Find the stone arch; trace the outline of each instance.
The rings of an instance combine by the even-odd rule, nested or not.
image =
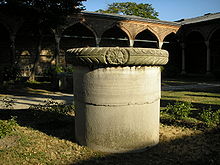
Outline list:
[[[113,25],[113,26],[104,32],[101,37],[100,46],[103,47],[113,47],[117,46],[124,47],[128,47],[129,45],[129,38],[128,34],[117,25]]]
[[[204,34],[201,29],[197,28],[194,28],[190,30],[185,32],[184,36],[182,37],[184,37],[183,40],[186,40],[188,36],[192,33],[199,33],[204,39],[205,41],[205,37]]]
[[[178,75],[181,71],[181,49],[180,44],[179,44],[177,35],[173,32],[172,32],[166,36],[163,41],[163,44],[162,49],[164,49],[168,51],[169,53],[169,59],[168,63],[165,67],[165,71],[168,76],[174,76]]]
[[[178,36],[179,38],[177,31],[175,30],[171,30],[173,31],[168,32],[162,36],[160,38],[162,42],[164,41],[167,42],[165,41],[171,37],[169,36],[173,36],[177,42],[178,39],[179,41]]]
[[[32,54],[35,50],[36,42],[37,44],[37,39],[39,35],[39,32],[36,24],[33,24],[29,22],[24,22],[22,26],[21,26],[17,32],[15,41],[16,45],[16,52],[19,53],[15,55],[21,55],[22,51],[29,51],[29,54],[32,55]]]
[[[0,22],[0,69],[2,69],[1,67],[5,67],[3,66],[6,65],[10,63],[10,40],[8,28],[2,23]]]
[[[220,42],[220,27],[217,29],[215,29],[209,39],[209,44],[211,56],[211,69],[213,73],[217,76],[218,75],[219,77],[220,73],[220,46],[219,48]]]
[[[144,30],[137,34],[135,38],[134,47],[138,47],[153,48],[158,48],[158,38],[151,30],[147,29]]]
[[[40,54],[39,69],[41,73],[46,73],[51,66],[51,64],[54,64],[55,62],[54,55],[56,50],[55,45],[55,36],[54,32],[50,27],[46,25],[42,25],[41,32],[42,30],[42,34],[41,49]],[[63,61],[58,64],[63,63],[64,63],[64,58],[61,57],[63,56],[59,57],[59,61]]]
[[[185,37],[186,51],[186,60],[185,58],[186,64],[185,62],[186,67],[186,71],[187,73],[191,73],[202,74],[206,72],[207,56],[206,54],[207,50],[204,37],[199,31],[191,31],[191,33],[187,33],[189,34]]]
[[[36,56],[36,51],[40,34],[39,33],[38,25],[33,22],[27,22],[27,21],[23,23],[23,24],[19,29],[16,34],[15,42],[16,54],[16,58],[19,64],[21,71],[21,75],[25,77],[29,77],[31,73],[31,69],[33,68],[35,56]]]
[[[124,27],[123,23],[119,23],[121,24],[116,24],[116,26],[117,26],[126,33],[129,39],[129,40],[133,40],[134,39],[132,34],[130,30],[125,26]]]
[[[81,24],[91,31],[94,35],[96,38],[98,36],[96,31],[92,28],[92,26],[85,21],[81,21],[77,20],[78,21],[74,21],[68,24],[62,31],[62,33],[67,29],[77,24]]]
[[[91,47],[96,46],[95,36],[94,32],[87,27],[84,23],[78,22],[79,23],[75,23],[71,26],[68,26],[62,33],[60,42],[60,46],[62,50],[65,53],[66,50],[71,48],[82,47],[86,47],[90,46]]]

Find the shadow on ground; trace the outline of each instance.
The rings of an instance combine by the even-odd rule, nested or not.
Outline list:
[[[101,157],[95,157],[88,160],[82,160],[78,162],[72,164],[78,164],[93,165],[97,164],[104,165],[157,165],[165,165],[163,164],[169,165],[184,164],[184,165],[188,164],[199,165],[216,165],[220,163],[220,140],[219,142],[220,137],[219,128],[207,131],[200,134],[188,136],[183,137],[164,142],[163,139],[165,135],[161,135],[160,140],[163,141],[156,146],[149,149],[144,152],[136,153],[112,154],[107,154]]]
[[[37,110],[26,109],[24,110],[14,110],[6,109],[8,110],[0,109],[0,120],[7,120],[12,118],[12,116],[16,117],[17,122],[20,126],[29,127],[47,134],[48,135],[60,138],[61,139],[69,140],[73,142],[75,142],[75,120],[74,116],[61,114],[56,112],[52,112]]]

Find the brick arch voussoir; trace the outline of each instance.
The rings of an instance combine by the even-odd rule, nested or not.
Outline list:
[[[172,34],[177,35],[177,31],[172,31],[168,33],[162,37],[161,36],[161,41],[164,42],[164,39],[168,36]]]

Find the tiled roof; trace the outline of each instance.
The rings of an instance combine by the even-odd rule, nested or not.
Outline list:
[[[192,18],[184,19],[182,19],[175,22],[177,22],[181,23],[181,25],[191,24],[196,23],[207,21],[218,19],[220,19],[220,12],[216,13],[209,13],[202,16]]]
[[[132,20],[146,22],[157,23],[161,24],[165,24],[178,26],[182,25],[178,22],[164,21],[156,19],[152,19],[140,17],[139,16],[127,15],[122,15],[110,13],[104,13],[92,12],[84,11],[81,13],[85,14],[98,16],[103,17],[105,17],[119,19]]]

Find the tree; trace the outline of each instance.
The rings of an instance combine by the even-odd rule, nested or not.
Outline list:
[[[142,17],[146,18],[157,19],[158,14],[152,6],[151,4],[146,4],[142,3],[138,4],[134,2],[126,2],[122,3],[116,3],[108,4],[108,6],[107,10],[104,10],[100,9],[95,12],[106,13],[113,13],[127,15],[133,15]]]
[[[36,52],[35,56],[34,63],[29,80],[35,80],[35,75],[37,67],[39,63],[41,49],[42,37],[42,31],[44,27],[42,25],[46,23],[47,21],[47,25],[51,28],[55,29],[62,24],[64,24],[66,19],[68,15],[79,13],[80,11],[84,9],[84,5],[83,7],[82,2],[87,0],[0,0],[0,12],[4,13],[10,17],[15,16],[13,15],[19,16],[25,20],[33,23],[33,26],[35,26],[38,28],[36,36],[37,36],[38,40],[36,47]],[[15,60],[12,64],[16,62]]]

